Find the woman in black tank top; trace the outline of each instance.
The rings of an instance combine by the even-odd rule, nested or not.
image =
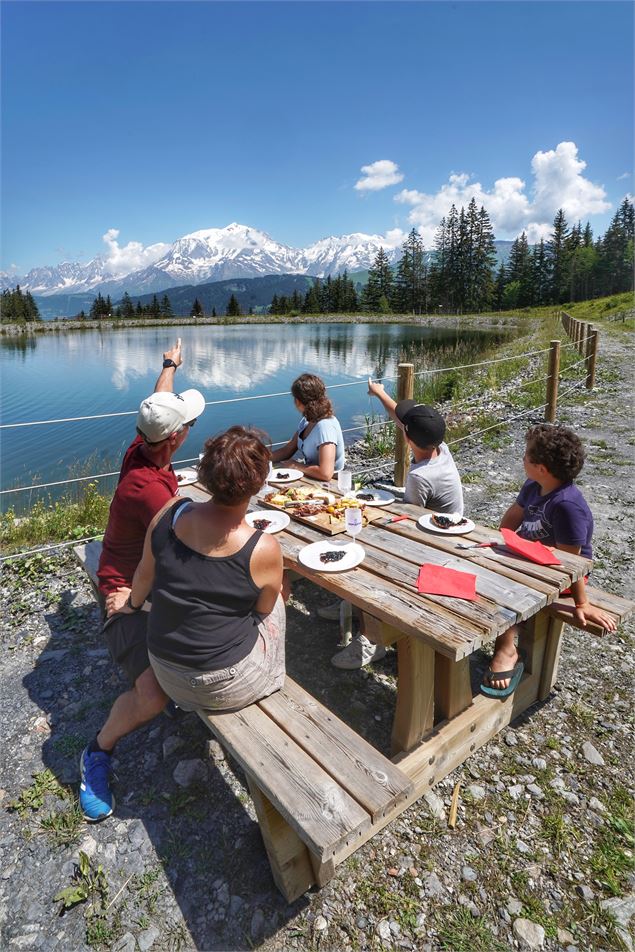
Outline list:
[[[251,431],[237,426],[207,443],[199,469],[199,482],[213,495],[209,502],[197,503],[181,499],[172,501],[153,519],[146,537],[143,557],[133,580],[130,608],[141,605],[152,589],[152,605],[148,627],[148,646],[151,664],[163,689],[182,709],[236,710],[281,687],[284,679],[284,605],[280,596],[282,577],[282,555],[276,539],[250,527],[244,519],[251,496],[266,482],[271,454],[262,441]]]

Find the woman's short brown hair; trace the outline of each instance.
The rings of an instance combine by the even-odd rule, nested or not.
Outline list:
[[[223,505],[237,505],[254,495],[266,483],[271,457],[270,449],[265,445],[266,435],[256,430],[236,425],[219,435],[208,440],[204,447],[204,455],[198,466],[199,481],[212,495],[215,501]]]
[[[323,380],[317,375],[306,373],[296,378],[291,387],[291,393],[304,407],[304,416],[308,422],[315,422],[334,415],[332,404],[326,394],[326,387]]]
[[[561,425],[539,424],[527,430],[526,439],[526,450],[529,460],[534,464],[543,464],[551,475],[562,482],[568,482],[574,480],[582,469],[585,459],[584,449],[581,441],[574,431],[567,427]]]

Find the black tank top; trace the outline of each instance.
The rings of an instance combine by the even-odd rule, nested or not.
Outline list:
[[[152,654],[164,660],[201,670],[219,670],[238,662],[249,654],[257,641],[259,616],[255,614],[255,607],[260,591],[251,577],[249,566],[251,555],[262,534],[258,529],[236,554],[222,557],[205,556],[190,548],[177,537],[173,527],[175,520],[190,503],[179,500],[176,505],[167,510],[154,529],[151,542],[156,565],[148,632],[148,646]]]

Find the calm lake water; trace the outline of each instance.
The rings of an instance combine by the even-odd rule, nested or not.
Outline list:
[[[288,391],[293,378],[305,371],[321,374],[328,386],[359,381],[358,385],[334,389],[330,394],[343,429],[363,424],[366,416],[379,413],[379,401],[369,399],[364,382],[367,376],[392,376],[403,353],[446,351],[458,343],[458,331],[406,325],[303,324],[299,325],[218,326],[143,328],[39,335],[24,341],[2,339],[0,350],[4,424],[137,410],[140,401],[152,391],[161,366],[161,355],[180,335],[183,343],[184,363],[176,375],[176,390],[194,387],[203,392],[207,401],[230,400],[283,391],[284,395],[258,400],[246,400],[208,407],[179,453],[179,459],[196,458],[206,438],[234,423],[253,424],[265,430],[274,442],[285,440],[293,433],[298,418]],[[135,415],[1,430],[0,488],[4,489],[117,470],[122,453],[134,435]],[[461,330],[461,342],[469,341],[471,354],[503,338],[503,330],[467,332]],[[0,499],[3,509],[28,507],[41,491],[4,494]],[[114,478],[100,481],[101,488],[112,489]],[[361,431],[346,435],[349,441],[361,435]],[[61,490],[48,490],[53,496]]]

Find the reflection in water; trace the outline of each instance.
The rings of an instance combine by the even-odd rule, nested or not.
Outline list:
[[[237,422],[254,424],[266,430],[275,442],[289,438],[298,420],[288,393],[292,380],[302,372],[318,373],[330,385],[359,381],[359,385],[333,390],[335,410],[344,428],[363,423],[365,416],[379,412],[378,406],[366,396],[365,377],[394,377],[401,358],[429,367],[441,358],[445,365],[466,362],[451,353],[455,347],[470,347],[470,357],[503,338],[502,332],[468,332],[409,325],[324,324],[320,325],[279,325],[134,328],[2,339],[0,362],[3,380],[3,423],[69,418],[134,411],[153,388],[161,367],[161,355],[180,336],[183,341],[184,364],[177,372],[175,385],[178,390],[195,387],[217,405],[208,408],[200,424],[189,437],[181,458],[196,457],[207,436]],[[105,419],[2,430],[1,489],[110,470],[134,432],[134,416],[118,416]],[[280,397],[234,403],[221,401],[276,392],[285,394]],[[3,497],[5,504],[26,505],[28,493]]]

